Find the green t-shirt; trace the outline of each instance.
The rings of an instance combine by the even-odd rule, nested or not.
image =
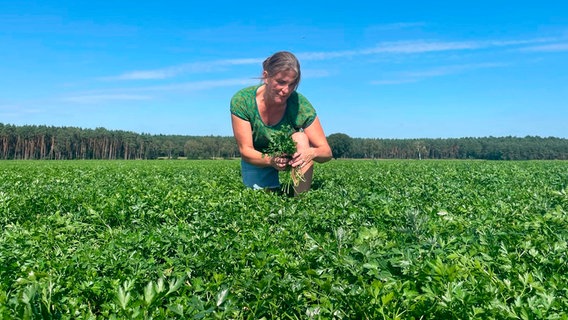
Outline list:
[[[282,126],[289,125],[297,131],[308,127],[316,119],[316,111],[309,101],[302,95],[294,91],[287,100],[287,105],[285,113],[280,122],[272,126],[268,126],[263,122],[259,113],[256,101],[256,93],[260,85],[256,85],[239,90],[231,99],[230,108],[231,113],[244,120],[250,122],[253,136],[253,143],[255,150],[263,152],[265,148],[269,146],[269,138],[272,132],[280,130]]]

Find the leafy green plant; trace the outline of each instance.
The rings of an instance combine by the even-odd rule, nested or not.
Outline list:
[[[283,157],[291,160],[293,155],[297,150],[296,143],[292,138],[294,131],[290,125],[281,126],[281,129],[273,132],[270,136],[270,142],[268,147],[264,151],[263,156],[276,157]],[[283,171],[290,172],[290,180],[286,179],[282,189],[287,193],[289,193],[291,187],[297,187],[301,181],[306,181],[300,168],[287,165],[286,169]]]
[[[0,161],[0,319],[422,319],[565,319],[568,308],[568,214],[566,161],[525,161],[521,162],[360,160],[332,161],[318,168],[315,182],[319,186],[301,197],[289,198],[242,188],[238,160],[216,161],[190,160],[184,161]]]
[[[296,142],[292,139],[292,135],[294,131],[290,125],[285,125],[280,128],[280,130],[274,131],[270,136],[270,142],[268,147],[264,151],[264,155],[272,157],[285,157],[291,159],[292,155],[296,152]]]

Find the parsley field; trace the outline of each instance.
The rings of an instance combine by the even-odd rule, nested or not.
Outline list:
[[[568,162],[558,161],[492,162],[486,161],[336,160],[315,167],[314,190],[297,198],[243,188],[237,160],[199,161],[0,161],[0,319],[216,319],[462,319],[473,318],[524,319],[567,319],[568,309]]]

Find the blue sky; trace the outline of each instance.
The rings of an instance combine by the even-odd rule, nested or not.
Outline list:
[[[65,126],[133,131],[138,133],[231,136],[229,99],[241,87],[259,83],[262,60],[274,52],[284,50],[293,51],[301,61],[303,77],[299,89],[314,105],[327,135],[340,132],[353,137],[378,138],[447,138],[501,136],[551,136],[568,138],[568,1],[367,1],[363,2],[305,1],[119,1],[0,1],[0,124]]]

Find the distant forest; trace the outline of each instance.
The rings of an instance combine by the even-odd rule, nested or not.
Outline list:
[[[108,130],[103,128],[87,129],[72,127],[61,127],[28,125],[22,126],[8,125],[0,123],[0,160],[59,160],[82,159],[176,159],[182,158],[193,159],[214,159],[239,157],[239,152],[233,136],[199,136],[142,134],[118,130]],[[474,159],[497,160],[568,160],[568,139],[563,138],[530,136],[522,137],[487,137],[403,139],[353,138],[343,133],[335,133],[327,136],[335,158],[413,159]]]

